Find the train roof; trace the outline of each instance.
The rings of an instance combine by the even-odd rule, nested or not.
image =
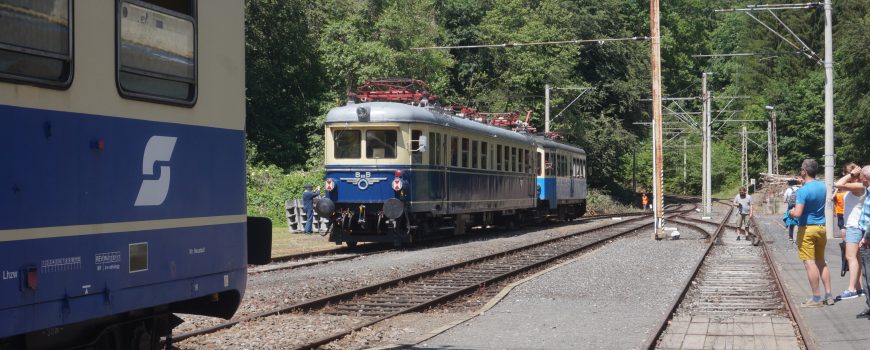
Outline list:
[[[449,127],[528,144],[534,144],[535,140],[530,135],[518,133],[513,131],[444,113],[434,107],[419,107],[406,104],[389,102],[369,102],[367,103],[356,103],[331,109],[327,115],[325,123],[357,123],[361,121],[357,114],[357,108],[362,107],[369,109],[369,117],[365,122],[403,122],[424,123]]]
[[[566,143],[552,140],[544,136],[540,135],[534,135],[533,138],[535,142],[545,148],[553,148],[575,153],[586,154],[585,150],[579,147]]]

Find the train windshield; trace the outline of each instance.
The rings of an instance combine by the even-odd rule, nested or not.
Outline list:
[[[361,132],[358,130],[333,130],[334,150],[334,157],[337,159],[357,159],[361,157]]]
[[[396,152],[397,140],[397,131],[393,130],[366,130],[366,157],[372,159],[393,159],[397,158]]]

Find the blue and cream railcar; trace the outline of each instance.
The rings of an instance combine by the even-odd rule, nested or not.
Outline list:
[[[244,292],[248,260],[245,196],[244,2],[240,1],[140,1],[0,0],[0,165],[0,187],[4,188],[0,203],[0,349],[90,348],[107,349],[155,349],[161,335],[166,335],[177,322],[174,312],[230,317],[237,308]]]
[[[534,164],[536,145],[530,136],[442,113],[440,109],[385,102],[374,102],[336,107],[328,113],[325,124],[326,156],[326,196],[317,204],[318,212],[331,218],[330,241],[352,245],[359,241],[404,243],[414,241],[442,227],[451,227],[457,235],[472,226],[498,224],[520,220],[536,207]]]
[[[540,136],[534,136],[537,144],[537,179],[539,207],[550,215],[555,215],[562,220],[568,220],[582,216],[586,211],[587,186],[586,179],[586,154],[583,149],[569,144],[556,141]]]

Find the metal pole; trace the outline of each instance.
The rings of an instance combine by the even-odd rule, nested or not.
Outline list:
[[[773,155],[773,169],[775,174],[779,174],[778,153],[777,131],[776,120],[776,112],[777,111],[773,110],[771,120],[772,118],[772,131],[771,131]]]
[[[654,146],[653,187],[654,229],[652,233],[653,239],[661,237],[663,209],[662,186],[662,112],[660,46],[661,40],[659,28],[659,0],[650,0],[651,40],[652,103]]]
[[[772,124],[771,120],[768,120],[767,137],[767,146],[768,150],[767,159],[768,162],[767,167],[767,174],[773,174],[773,167],[772,136],[771,131],[772,133]]]
[[[706,159],[707,153],[706,151],[709,146],[707,142],[706,133],[707,135],[708,130],[707,126],[709,122],[707,118],[707,72],[702,72],[702,92],[701,96],[702,102],[702,112],[701,136],[702,150],[701,154],[702,158],[701,167],[702,165],[702,180],[701,178],[702,186],[702,211],[705,216],[709,214],[706,207],[707,197],[707,185],[708,171]]]
[[[748,184],[748,175],[747,152],[747,134],[746,127],[747,126],[743,125],[741,134],[742,138],[741,147],[741,186],[745,188]]]
[[[545,133],[549,133],[550,131],[550,95],[551,85],[549,84],[545,84]]]
[[[825,176],[826,198],[831,198],[833,190],[835,158],[834,149],[834,116],[833,101],[834,95],[832,44],[832,16],[831,12],[832,6],[831,0],[824,0],[825,22],[825,28],[824,32],[825,40],[824,66],[826,75],[825,94],[825,145],[824,156]],[[825,212],[826,224],[827,237],[832,238],[835,229],[833,207],[832,201],[826,200]]]
[[[637,192],[637,184],[636,175],[637,171],[636,160],[636,149],[632,149],[632,188],[634,192]]]
[[[684,139],[683,146],[683,194],[686,194],[687,186],[687,155],[686,151],[687,147],[687,143],[686,139]]]

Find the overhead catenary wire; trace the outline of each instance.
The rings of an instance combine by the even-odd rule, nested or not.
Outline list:
[[[514,43],[492,44],[468,45],[446,46],[419,47],[411,48],[414,51],[433,50],[456,49],[496,48],[506,48],[530,46],[553,45],[579,44],[590,43],[597,43],[602,44],[607,42],[630,41],[646,41],[650,40],[650,37],[644,36],[633,36],[635,37],[615,38],[581,39],[554,41],[544,41],[538,42]]]

